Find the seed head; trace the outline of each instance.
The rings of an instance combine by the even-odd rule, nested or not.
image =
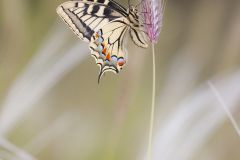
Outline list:
[[[141,6],[143,22],[144,28],[147,35],[151,43],[157,43],[161,30],[163,23],[164,2],[163,0],[162,0],[141,0]]]

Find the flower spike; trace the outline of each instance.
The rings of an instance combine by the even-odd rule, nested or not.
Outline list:
[[[143,21],[143,25],[146,33],[151,43],[157,43],[161,30],[163,23],[164,6],[165,6],[164,0],[141,0],[141,6]]]

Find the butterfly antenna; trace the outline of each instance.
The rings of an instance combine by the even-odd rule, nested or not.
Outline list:
[[[130,9],[131,4],[130,6],[130,0],[128,0],[128,5]]]

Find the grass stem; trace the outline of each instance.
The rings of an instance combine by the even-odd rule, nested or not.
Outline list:
[[[152,88],[153,86],[152,91],[152,103],[151,108],[150,123],[149,134],[148,147],[147,160],[151,160],[152,158],[152,144],[153,130],[154,120],[155,104],[155,92],[156,86],[155,88],[156,82],[156,74],[155,57],[155,50],[153,42],[152,45],[152,49],[153,71],[153,75]]]
[[[238,135],[240,138],[240,129],[238,125],[233,116],[228,107],[225,103],[223,99],[220,94],[211,81],[208,81],[208,84],[211,90],[216,97],[219,102],[224,110],[229,119]]]

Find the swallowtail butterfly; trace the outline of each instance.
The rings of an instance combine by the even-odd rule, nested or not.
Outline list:
[[[98,83],[103,74],[108,71],[111,71],[115,73],[119,73],[119,72],[126,63],[126,51],[123,45],[124,39],[127,31],[130,33],[131,38],[136,45],[143,48],[147,48],[148,46],[145,33],[139,19],[139,14],[135,6],[131,6],[127,9],[125,8],[113,0],[72,0],[74,1],[69,1],[62,4],[57,8],[57,12],[62,19],[80,39],[84,41],[89,42],[89,47],[91,51],[91,55],[95,58],[96,62],[100,67],[100,72],[98,78]]]

